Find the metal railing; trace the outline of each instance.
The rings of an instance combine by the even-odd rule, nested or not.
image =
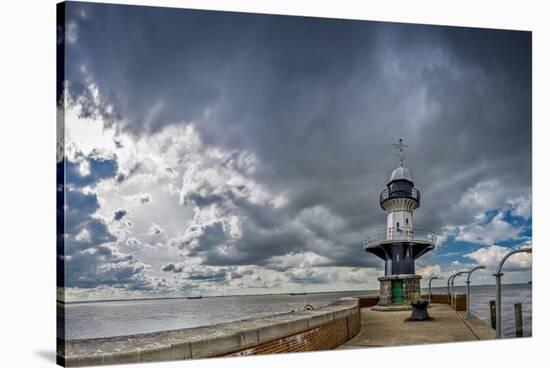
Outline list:
[[[395,189],[391,190],[387,188],[380,193],[380,204],[389,199],[396,198],[410,198],[415,200],[419,202],[420,200],[420,192],[416,188],[404,189],[406,188],[400,189]]]
[[[502,320],[501,313],[501,303],[502,305],[501,296],[501,279],[503,275],[502,268],[506,260],[511,256],[518,253],[532,253],[532,247],[526,248],[521,248],[513,250],[506,254],[500,261],[497,267],[496,272],[493,276],[495,276],[496,280],[496,339],[502,338],[502,330],[501,326]]]
[[[451,307],[456,309],[456,299],[454,289],[454,282],[455,278],[464,274],[468,274],[468,271],[460,271],[450,276],[448,282],[450,281],[450,303]]]
[[[381,243],[395,241],[410,241],[427,242],[434,245],[438,237],[434,232],[421,229],[410,229],[393,227],[395,228],[379,228],[371,230],[365,235],[364,242],[364,248],[366,248],[377,245]]]
[[[475,267],[468,272],[468,274],[466,282],[467,293],[466,302],[467,302],[466,307],[466,312],[465,316],[466,318],[470,318],[471,317],[470,308],[470,279],[473,272],[480,269],[484,269],[487,268],[483,265],[480,265]]]

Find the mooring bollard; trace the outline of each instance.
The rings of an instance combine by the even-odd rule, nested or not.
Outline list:
[[[515,315],[515,319],[516,337],[523,337],[523,330],[522,309],[522,304],[520,303],[515,303],[514,306]]]
[[[409,304],[412,306],[412,310],[411,317],[407,320],[410,321],[427,321],[432,320],[428,313],[427,308],[429,304],[428,300],[422,299],[415,299]]]
[[[494,329],[496,329],[496,302],[495,300],[491,300],[490,303],[490,307],[491,323],[491,327]]]

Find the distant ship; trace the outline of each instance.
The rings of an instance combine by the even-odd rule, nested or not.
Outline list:
[[[307,295],[307,294],[306,292],[302,292],[292,293],[291,291],[290,295],[293,296],[303,295]]]
[[[196,296],[190,296],[186,298],[188,299],[200,299],[203,297],[200,295]]]

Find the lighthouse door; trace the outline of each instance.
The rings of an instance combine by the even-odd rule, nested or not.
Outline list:
[[[392,283],[392,304],[402,304],[403,302],[403,280],[393,280]]]

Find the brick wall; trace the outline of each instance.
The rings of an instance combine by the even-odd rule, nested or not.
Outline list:
[[[364,308],[373,306],[377,305],[379,301],[379,297],[377,296],[374,296],[370,297],[360,297],[359,300],[359,308]]]
[[[228,354],[222,354],[225,356],[240,356],[264,354],[269,354],[326,350],[332,349],[344,343],[356,335],[360,330],[360,316],[351,315],[347,317],[332,321],[315,328],[286,337],[263,343],[253,347]]]
[[[455,294],[455,310],[458,311],[466,311],[466,295],[464,294]]]
[[[432,298],[431,299],[432,303],[443,304],[448,304],[448,295],[446,294],[432,294]],[[426,295],[422,297],[425,299],[428,299],[428,295]]]

